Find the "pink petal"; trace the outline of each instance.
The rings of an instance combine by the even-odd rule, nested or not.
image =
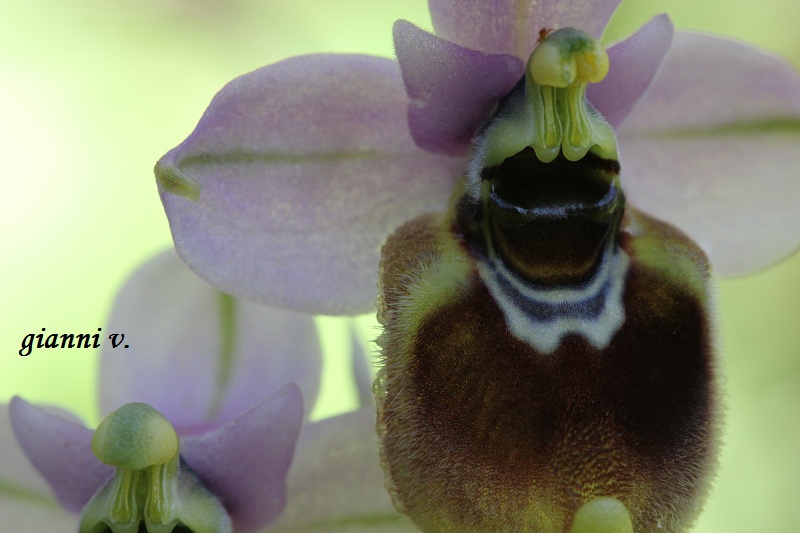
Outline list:
[[[786,61],[738,42],[702,34],[678,32],[655,82],[630,115],[619,132],[622,155],[623,183],[632,204],[683,229],[707,251],[719,275],[742,275],[759,270],[792,253],[800,244],[800,132],[800,75]]]
[[[52,499],[48,502],[42,502],[25,499],[19,499],[12,495],[10,496],[4,493],[0,500],[0,516],[5,524],[14,524],[13,533],[75,533],[78,522],[78,515],[70,513],[62,508]]]
[[[408,132],[406,98],[397,64],[387,59],[345,55],[317,55],[292,58],[235,79],[218,93],[190,138],[159,161],[155,170],[177,250],[186,263],[201,276],[227,293],[296,310],[334,314],[367,312],[374,308],[380,247],[388,234],[404,221],[424,212],[443,208],[461,169],[461,160],[433,155],[416,148]],[[201,186],[197,202],[168,192],[163,186],[180,182],[187,197],[197,193],[190,180]]]
[[[559,29],[565,27],[574,27],[599,37],[602,33],[621,0],[599,0],[578,2],[570,0],[429,0],[429,6],[435,31],[438,36],[467,48],[495,54],[512,54],[526,61],[535,46],[539,32],[542,28]]]
[[[509,92],[520,79],[524,70],[524,65],[518,58],[507,55],[489,55],[464,48],[430,34],[403,20],[398,20],[394,25],[393,31],[395,48],[409,99],[408,120],[412,135],[417,145],[430,151],[455,155],[466,155],[470,150],[472,138],[496,108],[497,102]]]
[[[77,515],[65,511],[56,501],[47,484],[33,467],[20,448],[14,435],[7,406],[3,405],[0,408],[0,481],[0,516],[5,524],[13,524],[15,532],[31,533],[43,531],[58,533],[74,533],[77,522]]]
[[[110,340],[104,340],[100,375],[102,412],[106,413],[126,403],[138,401],[148,403],[164,415],[181,434],[230,421],[290,382],[298,384],[307,402],[312,405],[318,392],[321,368],[321,350],[313,318],[303,314],[278,310],[225,296],[199,278],[180,261],[172,249],[148,261],[129,279],[117,297],[106,334],[121,333],[125,336],[114,349]],[[224,338],[232,339],[232,344],[226,346]]]
[[[275,518],[282,510],[286,502],[286,477],[292,458],[303,415],[302,397],[298,388],[291,383],[233,422],[210,433],[196,437],[186,437],[181,440],[181,454],[186,463],[198,476],[209,490],[218,497],[229,513],[236,531],[247,532],[259,528]]]
[[[608,49],[610,68],[608,75],[602,82],[589,85],[587,92],[588,99],[608,121],[615,128],[619,127],[636,104],[652,83],[671,45],[674,31],[672,23],[666,14],[656,16],[632,36]]]
[[[45,500],[50,500],[53,505],[57,505],[55,501],[50,495],[49,486],[33,467],[23,452],[15,436],[11,422],[9,405],[0,404],[0,455],[3,459],[0,463],[0,483],[12,483],[23,492],[38,496]]]
[[[295,460],[289,473],[289,498],[286,508],[277,521],[265,531],[270,532],[318,531],[332,533],[370,533],[375,532],[396,533],[417,531],[406,518],[396,511],[384,486],[384,478],[379,462],[374,409],[367,408],[304,426],[299,437]]]
[[[9,407],[11,425],[21,448],[32,465],[47,482],[61,505],[71,511],[80,511],[92,496],[113,474],[114,468],[100,462],[92,453],[91,442],[93,431],[76,422],[73,417],[35,406],[18,397],[13,397]]]

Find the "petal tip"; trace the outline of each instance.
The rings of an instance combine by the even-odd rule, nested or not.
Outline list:
[[[55,412],[32,404],[19,397],[13,397],[9,406],[9,414],[12,428],[20,448],[34,468],[48,484],[59,503],[67,510],[80,511],[92,496],[113,473],[113,468],[100,462],[91,452],[91,438],[93,432],[65,413]]]
[[[304,411],[302,394],[296,384],[290,383],[268,397],[233,421],[202,436],[185,438],[182,442],[182,457],[204,483],[220,500],[229,512],[236,531],[244,532],[257,530],[275,519],[286,506],[286,477],[293,458]],[[252,443],[262,443],[256,447]]]
[[[201,188],[200,184],[193,179],[187,174],[181,170],[169,160],[167,155],[156,163],[154,170],[155,176],[158,184],[165,192],[194,201],[199,201]]]

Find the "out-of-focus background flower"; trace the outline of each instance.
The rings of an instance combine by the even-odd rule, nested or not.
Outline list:
[[[4,251],[0,332],[0,404],[16,393],[33,402],[55,403],[82,414],[90,424],[96,424],[97,350],[34,350],[27,358],[18,355],[22,338],[29,333],[95,333],[104,323],[117,289],[139,263],[172,243],[151,172],[157,158],[188,136],[214,93],[233,77],[289,56],[317,52],[355,52],[392,56],[391,23],[401,17],[431,29],[425,0],[341,1],[235,0],[33,0],[0,3],[0,160],[3,188],[0,229]],[[800,521],[800,374],[800,254],[768,271],[748,278],[721,282],[719,287],[721,367],[726,377],[727,421],[720,477],[696,532],[793,531]],[[657,12],[668,12],[678,28],[699,29],[732,36],[783,55],[800,68],[800,40],[796,28],[800,5],[792,0],[766,0],[757,4],[714,0],[698,3],[687,0],[626,1],[604,37],[608,43],[624,38]],[[315,419],[353,408],[356,398],[353,382],[345,356],[350,340],[344,319],[322,318],[327,364],[320,401],[312,413]],[[364,341],[375,336],[374,318],[359,319]]]

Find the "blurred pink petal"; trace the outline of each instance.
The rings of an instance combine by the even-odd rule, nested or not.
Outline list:
[[[615,129],[620,126],[653,81],[671,45],[674,31],[673,25],[667,15],[663,14],[653,18],[632,36],[614,45],[608,49],[610,65],[609,73],[603,81],[588,86],[587,98]]]
[[[182,438],[181,443],[181,455],[187,464],[226,508],[237,532],[253,531],[277,517],[281,512],[286,502],[286,475],[291,463],[303,415],[303,403],[301,393],[295,385],[290,384],[229,424],[201,436]]]
[[[558,29],[565,27],[579,28],[597,37],[601,35],[621,0],[600,0],[577,2],[573,0],[429,0],[429,6],[435,31],[438,36],[464,47],[494,54],[512,54],[526,61],[535,46],[541,28]]]
[[[676,32],[673,44],[653,85],[618,131],[621,148],[623,184],[631,204],[684,230],[708,253],[717,273],[723,275],[742,275],[754,272],[790,255],[800,244],[800,145],[800,76],[792,66],[782,59],[735,41],[698,33]]]
[[[374,408],[366,408],[304,426],[299,437],[295,459],[289,474],[289,498],[286,508],[277,521],[265,530],[270,533],[304,531],[332,533],[410,533],[418,530],[395,509],[384,487],[384,477],[379,463]]]
[[[81,510],[91,497],[113,474],[114,468],[100,462],[92,453],[91,442],[93,431],[75,421],[74,417],[66,413],[58,414],[54,411],[35,406],[18,397],[13,397],[9,406],[10,420],[19,445],[34,467],[50,486],[60,504],[66,509],[77,512]]]
[[[2,497],[0,497],[0,516],[5,524],[14,524],[14,533],[38,533],[44,531],[55,533],[75,533],[76,515],[68,512],[59,505],[47,484],[33,467],[18,445],[11,424],[8,406],[2,405],[0,410],[0,480]]]
[[[313,405],[318,391],[321,369],[321,349],[313,318],[307,315],[263,306],[225,296],[200,279],[181,262],[173,250],[168,250],[144,264],[125,284],[118,295],[106,330],[107,334],[124,333],[124,339],[116,349],[108,339],[103,345],[100,376],[101,407],[104,415],[128,402],[145,402],[157,409],[183,434],[219,426],[234,419],[288,383],[297,383],[307,404]]]

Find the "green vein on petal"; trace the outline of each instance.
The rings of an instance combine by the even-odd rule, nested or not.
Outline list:
[[[709,127],[696,127],[665,129],[639,129],[628,131],[621,132],[622,137],[628,136],[659,138],[707,138],[754,134],[773,134],[777,133],[790,134],[800,134],[800,120],[780,118],[755,122],[733,123]]]
[[[53,508],[59,508],[57,502],[50,496],[16,485],[13,483],[0,478],[0,496],[6,497],[31,503],[44,507]]]
[[[237,313],[236,298],[227,294],[218,291],[218,305],[220,336],[218,359],[219,364],[215,386],[214,398],[209,409],[209,417],[214,418],[218,414],[223,402],[225,392],[230,382],[233,373],[236,351],[237,321]]]
[[[191,177],[189,171],[194,168],[210,165],[233,164],[287,164],[320,163],[343,161],[391,159],[407,157],[407,154],[377,151],[362,151],[296,154],[286,153],[263,153],[238,151],[218,154],[200,154],[181,158],[178,162],[168,155],[157,162],[154,169],[157,183],[168,193],[194,201],[198,201],[201,193],[201,185]]]
[[[216,164],[255,163],[298,163],[344,161],[366,159],[376,159],[396,157],[407,157],[403,154],[378,151],[348,151],[324,153],[292,153],[270,152],[261,153],[257,152],[241,152],[237,151],[217,154],[200,154],[181,158],[178,164],[184,170],[193,167]]]

